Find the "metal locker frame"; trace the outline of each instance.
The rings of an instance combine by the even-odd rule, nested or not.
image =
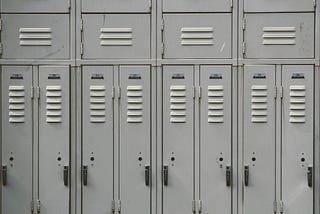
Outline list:
[[[1,6],[1,11],[5,13],[68,13],[71,8],[71,0],[43,0],[39,1],[35,0],[31,0],[27,1],[23,0],[13,0],[9,1],[3,0]]]
[[[86,13],[93,12],[102,12],[123,13],[142,13],[151,12],[152,8],[152,1],[150,0],[143,0],[135,1],[131,0],[123,1],[117,1],[109,0],[105,1],[101,0],[83,0],[81,1],[82,7],[82,12]]]

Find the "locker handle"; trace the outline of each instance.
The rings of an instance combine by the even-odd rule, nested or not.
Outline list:
[[[2,182],[3,186],[6,186],[7,184],[7,166],[2,166]]]
[[[226,166],[226,186],[229,187],[231,186],[232,175],[232,171],[231,166]]]
[[[308,182],[308,186],[311,187],[313,186],[313,168],[314,167],[310,166],[308,168],[307,176]]]
[[[245,167],[244,177],[245,179],[245,186],[249,186],[249,167],[247,164]]]
[[[64,166],[63,173],[63,178],[65,187],[66,186],[68,186],[69,176],[69,166]]]
[[[145,167],[145,185],[148,186],[150,185],[150,167],[151,166],[147,165]]]
[[[164,165],[163,168],[163,182],[166,187],[168,184],[168,165]]]
[[[82,177],[83,185],[86,186],[87,186],[87,182],[88,172],[88,166],[82,166],[82,171],[81,169],[82,173]]]

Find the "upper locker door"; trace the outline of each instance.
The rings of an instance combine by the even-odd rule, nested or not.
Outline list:
[[[275,126],[275,66],[262,66],[245,66],[244,75],[244,115],[243,130],[244,136],[243,140],[244,144],[244,164],[243,168],[244,200],[244,214],[256,214],[258,209],[260,214],[269,214],[274,212],[275,190],[276,186],[275,185],[275,161],[276,157],[275,150],[276,143]]]
[[[231,58],[232,42],[232,21],[230,13],[217,13],[215,14],[167,14],[163,15],[164,19],[164,58]]]
[[[143,59],[150,58],[150,14],[84,14],[83,16],[83,36],[82,36],[84,48],[83,49],[83,59],[109,59],[126,58]]]
[[[82,11],[85,12],[147,12],[151,11],[151,0],[82,0]]]
[[[52,12],[53,13],[68,12],[69,10],[71,0],[6,0],[2,1],[1,6],[2,12],[19,13],[35,13],[39,12],[44,13]]]
[[[162,203],[163,214],[180,213],[191,213],[192,205],[194,198],[194,123],[194,66],[164,66],[163,69],[163,124],[163,167],[162,171],[163,195],[163,205]]]
[[[2,174],[1,172],[2,192],[2,213],[30,213],[30,204],[33,199],[32,191],[33,185],[32,179],[33,165],[33,115],[31,93],[33,75],[32,74],[32,66],[3,66],[2,69]]]
[[[314,69],[313,65],[285,65],[282,69],[283,100],[282,133],[282,198],[284,205],[284,213],[297,214],[305,213],[310,214],[314,213],[313,196],[313,169],[314,123]]]
[[[215,210],[222,214],[230,214],[232,209],[231,197],[232,189],[232,157],[231,153],[232,137],[232,110],[232,98],[231,93],[232,87],[231,66],[201,66],[200,71],[201,101],[200,99],[200,162],[200,199],[203,203],[202,207],[203,213],[209,213]]]
[[[254,14],[245,14],[245,29],[244,33],[245,51],[245,58],[271,58],[275,59],[280,58],[314,58],[314,13],[272,13]]]
[[[82,127],[82,139],[83,156],[82,171],[82,213],[105,213],[112,210],[113,191],[114,165],[114,153],[113,130],[114,125],[113,108],[113,66],[84,66],[82,72],[82,81],[83,85],[82,90],[83,96]]]
[[[69,117],[70,113],[69,96],[69,66],[41,66],[39,69],[39,83],[40,91],[39,114],[39,197],[41,204],[41,213],[45,213],[49,214],[58,213],[65,214],[69,213],[69,163],[70,121]]]
[[[170,0],[163,0],[163,11],[166,12],[227,12],[232,11],[233,0],[202,0],[201,2],[197,0],[175,0],[174,3]]]
[[[150,115],[151,99],[150,94],[151,89],[150,84],[151,77],[150,72],[150,66],[120,66],[120,86],[121,90],[120,107],[120,134],[119,138],[120,162],[120,189],[121,213],[151,213],[151,208],[150,204],[151,200],[150,196],[151,190],[151,159],[150,154],[151,150],[151,120]]]
[[[244,8],[245,12],[279,12],[300,11],[314,11],[315,7],[314,2],[314,0],[279,0],[275,1],[271,0],[244,0]]]

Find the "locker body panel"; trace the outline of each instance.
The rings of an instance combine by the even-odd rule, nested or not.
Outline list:
[[[5,0],[3,2],[2,0],[1,8],[3,12],[18,13],[38,13],[36,12],[43,13],[52,12],[54,13],[69,12],[69,5],[68,0],[8,0],[10,1]]]
[[[314,7],[313,0],[306,0],[302,1],[298,0],[281,0],[277,1],[267,0],[244,0],[244,8],[245,12],[278,12],[299,11],[314,11]]]
[[[70,100],[69,89],[69,66],[40,66],[39,71],[40,103],[39,101],[39,198],[41,202],[41,213],[69,213],[69,184],[65,186],[64,179],[64,168],[65,166],[69,167],[69,159],[70,123],[69,119],[70,111],[69,98]]]
[[[173,3],[169,0],[163,0],[163,11],[166,12],[230,12],[232,8],[231,6],[232,4],[232,0],[228,1],[222,0],[205,0],[200,2],[196,0],[177,0]]]
[[[201,98],[200,103],[200,186],[200,199],[203,204],[203,213],[209,213],[213,210],[220,210],[220,213],[231,214],[232,206],[231,200],[232,180],[229,187],[226,184],[226,179],[227,167],[232,168],[232,157],[231,152],[232,138],[232,111],[232,97],[231,93],[232,87],[232,83],[231,66],[200,66],[200,73]]]
[[[244,213],[249,214],[255,214],[258,209],[260,214],[268,214],[273,212],[273,204],[275,200],[275,158],[276,160],[275,151],[275,129],[275,99],[274,95],[275,81],[275,66],[263,65],[260,66],[245,66],[244,77],[244,121],[243,125],[244,133],[244,164],[243,169],[245,172],[245,167],[248,166],[248,183],[246,186],[244,178]]]
[[[248,58],[314,58],[314,15],[311,13],[301,13],[297,14],[293,13],[277,13],[275,14],[245,14],[246,24],[246,28],[244,32],[244,41],[246,46],[245,57]]]
[[[113,59],[116,58],[134,58],[132,59],[150,58],[150,15],[146,14],[85,14],[83,17],[84,24],[83,33],[83,40],[84,48],[83,59],[109,58]]]
[[[165,174],[163,169],[162,178],[163,188],[163,213],[191,213],[192,209],[192,202],[194,198],[194,167],[194,106],[193,95],[194,73],[194,66],[164,66],[163,69],[163,130],[163,166],[168,165],[168,175],[167,184],[165,184]]]
[[[282,129],[283,130],[282,137],[282,198],[284,205],[284,212],[292,214],[305,213],[313,213],[313,185],[308,187],[308,167],[313,167],[313,158],[314,114],[314,94],[314,69],[313,65],[284,65],[282,68],[283,104]]]
[[[25,58],[26,59],[65,59],[69,57],[69,16],[61,14],[60,15],[40,14],[3,14],[2,17],[3,22],[2,37],[3,51],[2,58],[7,59]]]
[[[164,58],[231,58],[232,42],[232,23],[231,14],[219,13],[221,14],[164,14]]]
[[[83,96],[83,105],[82,121],[83,127],[82,131],[83,143],[83,166],[88,166],[87,184],[82,186],[82,213],[104,213],[112,210],[113,190],[114,168],[114,138],[113,133],[114,119],[113,100],[112,96],[114,76],[112,66],[83,66],[82,80],[83,86],[82,90]]]
[[[148,1],[150,0],[139,0],[133,1],[135,0],[122,0],[118,1],[110,0],[82,0],[82,11],[85,12],[149,12],[150,10],[151,2]]]
[[[126,213],[151,213],[151,194],[151,170],[149,173],[149,177],[146,178],[145,171],[146,166],[151,166],[150,150],[151,142],[150,114],[151,100],[150,94],[151,88],[150,82],[151,78],[150,66],[120,66],[120,86],[121,90],[120,107],[120,143],[119,147],[120,153],[120,190],[121,212]],[[149,179],[149,185],[146,184],[146,180]]]
[[[3,185],[3,177],[1,178],[2,202],[2,213],[30,213],[30,204],[33,198],[33,184],[32,180],[33,164],[33,112],[31,94],[32,81],[33,75],[31,66],[3,66],[2,69],[2,165],[7,167],[6,185]]]

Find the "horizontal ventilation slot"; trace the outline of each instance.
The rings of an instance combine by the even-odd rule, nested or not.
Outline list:
[[[106,91],[105,86],[101,85],[93,85],[91,86],[90,87],[90,122],[93,123],[105,123],[106,121]]]
[[[25,121],[25,90],[24,86],[9,86],[9,122],[12,123],[24,123]]]
[[[100,37],[100,45],[103,46],[132,46],[133,44],[133,35],[132,28],[101,28],[100,31],[101,32]]]
[[[143,121],[143,87],[140,85],[130,85],[132,86],[127,86],[127,122],[130,123],[142,123]]]
[[[61,123],[62,121],[62,87],[58,85],[59,86],[47,86],[46,89],[46,122],[49,123]]]
[[[211,46],[214,44],[213,39],[213,28],[209,27],[187,27],[181,29],[181,45],[186,46]]]
[[[19,32],[20,46],[51,46],[52,44],[52,32],[51,28],[20,28]]]
[[[180,85],[175,85],[170,87],[170,122],[173,123],[185,123],[186,121],[186,111],[187,111],[186,107],[187,103],[186,96],[186,86]]]
[[[263,30],[263,44],[266,45],[295,45],[296,43],[296,28],[294,27],[264,27]]]
[[[268,93],[267,86],[265,85],[253,85],[251,88],[251,121],[254,123],[266,123],[268,118]]]
[[[221,85],[218,85],[214,86],[208,86],[208,122],[211,123],[223,123],[224,121],[224,87]]]
[[[290,88],[290,106],[289,121],[292,123],[305,123],[306,121],[306,87],[303,85],[291,85]]]

